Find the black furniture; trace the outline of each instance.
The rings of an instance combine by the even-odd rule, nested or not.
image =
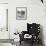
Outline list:
[[[38,45],[40,41],[39,37],[40,29],[40,24],[33,23],[31,24],[27,23],[27,31],[21,31],[23,32],[19,35],[20,37],[20,45],[22,41],[28,41],[28,44],[30,41],[31,45],[32,46],[33,44],[34,43],[38,43]],[[24,36],[26,34],[28,34],[32,36],[30,39],[26,38],[25,40]]]
[[[40,1],[43,3],[43,0]]]

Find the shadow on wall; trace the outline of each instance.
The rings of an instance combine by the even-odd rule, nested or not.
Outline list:
[[[43,31],[43,27],[44,26],[40,25],[40,38],[42,41],[42,45],[45,46],[44,43]]]

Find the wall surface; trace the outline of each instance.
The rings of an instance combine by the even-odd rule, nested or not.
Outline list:
[[[8,0],[0,0],[0,3],[8,3]]]
[[[46,35],[45,37],[46,31],[46,22],[45,9],[45,4],[41,4],[43,3],[39,0],[9,0],[9,29],[11,38],[14,38],[13,35],[14,32],[18,30],[19,32],[27,30],[27,23],[40,23],[42,26],[42,30],[44,38],[45,45],[46,43]],[[16,7],[27,7],[27,20],[16,20]],[[44,0],[44,2],[45,2],[45,1]]]
[[[6,25],[6,10],[8,8],[8,5],[7,4],[2,4],[2,3],[8,3],[8,0],[0,0],[0,28],[3,27],[4,25]],[[6,31],[3,31],[4,32],[0,31],[0,39],[9,39],[9,32]],[[0,43],[0,46],[12,46],[11,43]],[[2,15],[2,16],[1,16]],[[5,18],[5,19],[4,18]],[[3,24],[3,25],[2,24]],[[2,26],[1,26],[2,25]]]
[[[13,33],[18,30],[20,33],[22,30],[27,30],[27,23],[40,23],[42,25],[43,36],[44,36],[44,43],[46,44],[46,16],[45,16],[45,7],[46,6],[45,3],[43,5],[40,0],[0,0],[0,2],[6,2],[7,3],[8,2],[9,5],[8,6],[10,7],[8,9],[10,10],[8,12],[10,13],[8,14],[9,16],[8,16],[8,21],[9,21],[8,24],[9,27],[8,27],[9,29],[8,29],[10,33],[10,36],[12,40],[12,38],[15,38],[13,37]],[[16,7],[27,7],[27,20],[16,20]],[[12,46],[12,45],[8,45],[8,44],[0,44],[0,46],[5,46],[8,45],[8,46]],[[45,2],[45,0],[44,1]],[[8,1],[9,1],[9,2]]]
[[[10,32],[6,31],[7,25],[7,14],[8,4],[0,4],[0,39],[8,39],[9,37],[9,33]]]

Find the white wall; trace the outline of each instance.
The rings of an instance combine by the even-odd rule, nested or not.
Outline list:
[[[8,3],[8,0],[0,0],[0,3]]]
[[[44,30],[44,37],[46,32],[46,22],[45,21],[46,21],[45,11],[44,10],[45,10],[44,5],[43,6],[40,0],[9,0],[9,30],[11,32],[11,36],[13,36],[13,34],[17,29],[18,31],[26,30],[27,29],[26,27],[27,27],[27,22],[29,22],[29,23],[33,23],[33,22],[40,23],[43,26],[43,30]],[[16,20],[16,7],[27,7],[27,20]],[[1,0],[0,2],[8,2],[8,0],[7,1],[6,0]],[[43,39],[46,40],[46,37]],[[11,37],[12,38],[12,37]]]
[[[11,36],[13,36],[13,34],[17,29],[20,33],[20,31],[28,29],[26,28],[27,26],[27,22],[30,23],[34,23],[32,22],[39,23],[43,26],[43,29],[44,41],[46,41],[46,35],[45,37],[46,31],[46,22],[45,9],[45,5],[40,2],[42,1],[38,0],[9,0],[9,30],[11,33],[10,32]],[[16,20],[16,7],[27,7],[27,20]],[[13,37],[11,37],[11,38],[12,38]]]
[[[7,14],[8,4],[0,4],[0,39],[9,39],[9,33],[10,32],[6,31],[7,25]]]
[[[20,31],[28,29],[25,27],[27,26],[27,22],[32,23],[34,22],[39,23],[43,26],[43,29],[44,39],[46,43],[46,35],[45,37],[46,33],[46,22],[45,9],[45,4],[43,5],[40,0],[9,0],[9,17],[8,15],[9,19],[9,30],[11,33],[11,37],[16,30]],[[16,7],[27,7],[27,20],[16,20]],[[0,0],[0,2],[6,2],[7,4],[8,0]],[[3,46],[5,45],[0,45]],[[12,36],[11,38],[13,38]],[[45,0],[44,1],[45,3]],[[8,45],[8,44],[7,43],[7,45]]]
[[[3,4],[0,4],[0,20],[1,21],[1,19],[4,23],[3,24],[4,25],[6,24],[2,19],[4,18],[1,18],[1,15],[5,17],[6,16],[6,11],[5,11],[8,7],[8,5],[6,4],[7,5]],[[0,30],[0,39],[8,39],[9,37],[9,33],[5,31],[1,32]],[[9,43],[0,43],[0,46],[13,46]],[[0,3],[4,3],[8,3],[8,0],[0,0]],[[0,26],[1,27],[2,24],[1,24],[2,23],[0,21],[0,23],[1,25]],[[7,18],[5,18],[5,19],[6,19]],[[2,26],[2,27],[3,27],[3,26]]]

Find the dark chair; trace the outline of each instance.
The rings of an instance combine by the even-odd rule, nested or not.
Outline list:
[[[40,24],[33,23],[31,24],[27,23],[27,31],[22,31],[22,34],[18,35],[20,36],[20,45],[22,41],[25,41],[24,36],[26,34],[32,35],[32,38],[28,41],[31,41],[32,46],[34,42],[38,42],[39,44],[39,38],[40,28]],[[27,40],[27,39],[26,38],[26,40]]]

